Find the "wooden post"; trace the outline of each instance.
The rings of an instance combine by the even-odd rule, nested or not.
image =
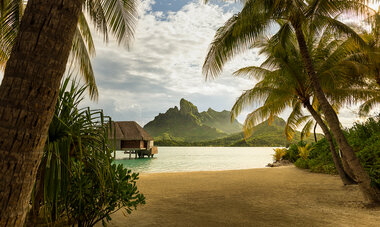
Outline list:
[[[132,152],[131,151],[127,151],[129,152],[129,159],[131,159],[131,156]]]

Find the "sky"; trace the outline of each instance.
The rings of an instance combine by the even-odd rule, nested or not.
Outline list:
[[[164,112],[171,107],[178,106],[181,98],[185,98],[197,106],[201,112],[211,108],[218,111],[230,110],[236,100],[243,91],[253,87],[257,81],[240,78],[232,77],[232,73],[242,67],[254,65],[258,66],[264,60],[264,56],[259,56],[256,50],[249,50],[238,56],[225,65],[223,73],[216,79],[206,81],[202,73],[202,66],[209,46],[217,29],[229,18],[240,10],[242,6],[234,1],[211,0],[209,4],[203,4],[203,0],[142,0],[139,5],[139,17],[134,39],[129,50],[125,47],[117,45],[113,39],[104,44],[102,35],[93,34],[96,50],[96,56],[92,61],[99,92],[99,100],[94,102],[86,98],[81,105],[104,110],[104,112],[115,120],[132,120],[144,125],[153,119],[157,115]],[[339,116],[343,126],[350,127],[354,121],[358,120],[355,113],[357,107],[343,108]],[[241,123],[247,114],[257,106],[252,106],[241,114],[238,119]],[[280,117],[286,118],[290,111],[285,111]],[[376,9],[378,4],[371,6]]]
[[[143,125],[154,119],[155,116],[174,106],[178,106],[181,98],[185,98],[197,106],[201,112],[211,108],[219,111],[230,110],[237,97],[245,90],[254,86],[255,81],[231,77],[232,72],[242,67],[252,65],[259,65],[264,58],[257,55],[255,51],[248,51],[227,64],[224,71],[218,79],[206,81],[202,73],[202,65],[206,55],[208,47],[212,40],[216,30],[228,19],[242,7],[237,3],[227,3],[220,1],[211,2],[211,4],[204,4],[196,0],[148,0],[142,2],[139,7],[140,18],[139,18],[134,40],[129,50],[119,46],[112,41],[105,45],[101,36],[95,37],[96,55],[92,62],[100,95],[97,104],[86,100],[84,104],[96,108],[101,108],[115,120],[133,120]],[[241,116],[240,121],[245,119]]]

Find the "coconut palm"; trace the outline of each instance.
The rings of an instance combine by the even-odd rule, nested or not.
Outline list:
[[[98,95],[98,92],[94,75],[90,59],[90,57],[95,55],[95,50],[91,32],[83,12],[82,13],[79,18],[73,41],[69,62],[79,67],[79,71],[87,84],[90,98],[97,99]],[[7,1],[3,1],[0,5],[0,10],[1,14],[0,17],[1,39],[0,44],[0,68],[4,69],[11,52],[11,50],[15,42],[15,40],[26,4],[23,0],[9,0]]]
[[[367,0],[358,0],[354,1],[348,0],[341,1],[327,0],[245,0],[242,11],[228,20],[216,33],[213,41],[210,46],[208,53],[203,66],[203,72],[206,77],[215,77],[222,71],[223,65],[237,54],[249,48],[256,39],[261,35],[265,33],[276,24],[280,25],[281,29],[286,28],[283,33],[285,37],[291,30],[295,33],[301,56],[302,62],[310,81],[312,88],[332,132],[342,152],[342,156],[347,160],[357,179],[361,190],[366,198],[370,202],[380,202],[380,190],[371,186],[371,181],[369,176],[361,165],[352,148],[348,143],[341,128],[337,115],[328,100],[324,92],[313,63],[311,54],[307,44],[307,40],[305,33],[306,28],[313,27],[316,31],[320,31],[321,27],[328,25],[337,31],[343,32],[352,38],[361,45],[365,45],[364,40],[352,29],[335,18],[340,14],[346,12],[350,12],[360,14],[369,12],[369,8],[366,4]]]
[[[331,150],[334,162],[344,184],[349,184],[353,182],[347,175],[343,169],[339,160],[332,137],[328,128],[322,119],[323,118],[317,111],[319,104],[315,97],[309,80],[304,69],[301,65],[301,57],[294,38],[282,37],[282,30],[281,30],[271,38],[256,43],[254,47],[261,47],[260,53],[268,56],[265,62],[259,67],[248,67],[238,70],[234,75],[245,75],[254,76],[259,81],[254,88],[245,92],[236,102],[232,109],[232,118],[235,118],[241,111],[245,107],[253,102],[262,102],[261,106],[247,116],[244,126],[245,131],[250,133],[254,126],[261,121],[279,114],[284,111],[287,106],[292,106],[292,111],[288,118],[285,128],[285,133],[288,139],[292,139],[295,133],[296,128],[301,124],[306,123],[303,131],[307,131],[314,125],[314,121],[309,116],[304,114],[302,110],[302,106],[307,108],[314,118],[321,126],[328,142]],[[354,62],[347,61],[345,51],[349,42],[342,42],[332,36],[327,28],[324,33],[318,37],[318,42],[311,40],[311,44],[317,43],[314,47],[310,48],[313,57],[314,63],[318,68],[319,76],[325,87],[325,92],[334,102],[337,109],[341,106],[343,102],[353,102],[368,98],[374,95],[372,91],[360,88],[356,88],[356,85],[363,85],[364,82],[357,80],[347,83],[344,75],[352,77],[359,78],[365,68]],[[312,104],[309,101],[314,96]]]
[[[136,19],[136,4],[134,0],[64,0],[60,1],[40,0],[28,0],[13,47],[5,68],[3,80],[0,89],[0,217],[0,226],[19,226],[24,223],[31,192],[35,181],[37,171],[43,152],[48,128],[53,116],[55,104],[59,93],[59,86],[66,67],[79,21],[83,10],[89,14],[89,18],[95,23],[97,31],[103,32],[106,41],[109,33],[115,36],[119,43],[127,45],[132,38]]]

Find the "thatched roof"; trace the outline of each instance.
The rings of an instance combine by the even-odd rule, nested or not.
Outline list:
[[[112,136],[115,131],[115,135],[116,133],[115,139],[120,140],[153,140],[153,138],[138,124],[134,121],[116,121],[118,122],[113,122],[112,132],[111,133],[111,138],[115,138]]]

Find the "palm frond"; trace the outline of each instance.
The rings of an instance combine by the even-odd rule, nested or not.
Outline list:
[[[292,140],[295,134],[297,128],[310,118],[310,116],[308,115],[304,115],[302,111],[302,107],[300,102],[296,102],[293,106],[292,112],[290,114],[286,122],[285,128],[284,130],[287,140],[290,141]]]
[[[91,98],[96,100],[98,96],[98,92],[97,88],[94,74],[88,50],[85,42],[82,38],[87,36],[82,36],[78,26],[74,35],[71,53],[73,61],[79,66],[80,72],[85,81],[88,86],[89,94]]]
[[[134,36],[134,32],[136,24],[137,18],[137,2],[134,0],[87,0],[84,5],[85,10],[89,13],[90,17],[95,25],[95,28],[99,31],[104,34],[104,40],[108,42],[108,35],[110,31],[113,34],[119,44],[123,44],[128,47],[130,42]]]
[[[221,72],[225,63],[237,54],[242,52],[250,47],[255,39],[270,26],[270,21],[267,16],[258,6],[253,3],[256,1],[247,1],[242,11],[238,14],[231,17],[222,27],[218,29],[210,46],[205,60],[203,66],[203,73],[206,78],[215,77]]]
[[[312,127],[313,129],[314,123],[314,119],[309,119],[311,120],[307,121],[307,123],[306,123],[301,131],[301,140],[303,140],[305,138],[309,137],[311,133],[310,134]]]
[[[367,116],[371,109],[373,109],[375,106],[380,104],[380,95],[378,96],[377,96],[367,100],[367,101],[362,104],[361,105],[359,108],[359,116]]]
[[[250,67],[245,67],[238,70],[233,73],[234,76],[245,76],[249,78],[254,78],[260,80],[260,79],[273,72],[271,71],[261,67],[253,66],[248,66]]]

